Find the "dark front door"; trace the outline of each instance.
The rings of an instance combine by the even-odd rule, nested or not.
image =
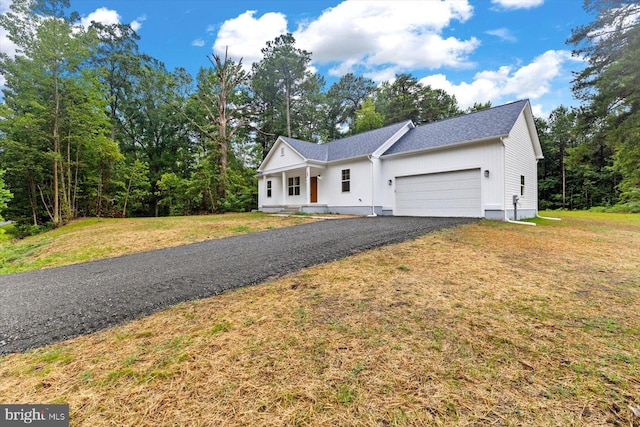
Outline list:
[[[310,202],[313,203],[317,203],[317,186],[318,182],[317,177],[311,177],[310,180]]]

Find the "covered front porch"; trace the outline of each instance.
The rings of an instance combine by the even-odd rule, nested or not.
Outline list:
[[[285,211],[289,213],[299,212],[316,213],[326,213],[327,205],[322,203],[322,174],[326,168],[321,165],[304,164],[275,171],[271,171],[267,174],[259,174],[259,210],[265,212],[280,212]]]

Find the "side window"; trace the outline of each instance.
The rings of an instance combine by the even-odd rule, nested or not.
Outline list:
[[[342,192],[350,192],[350,169],[343,169],[342,171],[341,184],[342,188]]]
[[[297,177],[292,177],[288,178],[288,195],[291,196],[295,196],[300,195],[300,178],[299,176]]]
[[[525,177],[522,175],[521,174],[520,181],[520,195],[523,196],[524,196],[525,192]]]
[[[269,180],[267,182],[267,196],[268,198],[272,197],[272,182],[273,181]]]

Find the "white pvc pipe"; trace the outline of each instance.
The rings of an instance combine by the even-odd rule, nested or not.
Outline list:
[[[507,219],[506,218],[506,222],[510,223],[523,225],[536,226],[536,224],[534,223],[522,221],[518,221]]]
[[[536,217],[542,219],[548,220],[561,221],[561,219],[560,218],[550,217],[544,217],[537,214],[539,213],[536,213]]]

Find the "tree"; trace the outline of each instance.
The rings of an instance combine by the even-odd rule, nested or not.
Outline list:
[[[356,76],[352,73],[348,73],[341,77],[340,80],[333,84],[327,93],[327,102],[329,106],[328,120],[332,124],[331,129],[330,139],[335,139],[339,137],[338,128],[351,128],[353,134],[353,125],[356,118],[356,112],[365,100],[375,92],[375,83],[370,79],[360,76]]]
[[[67,0],[17,0],[12,3],[10,12],[0,16],[0,24],[8,31],[9,37],[18,47],[16,57],[0,56],[0,67],[7,81],[4,91],[6,106],[3,111],[3,128],[6,147],[3,154],[5,160],[25,157],[36,163],[19,162],[17,167],[9,168],[7,178],[12,189],[27,185],[26,191],[16,191],[22,201],[28,196],[34,223],[38,221],[39,205],[55,227],[75,216],[78,211],[76,203],[81,177],[92,173],[84,160],[94,155],[103,166],[110,163],[104,156],[118,156],[117,150],[105,149],[110,144],[108,138],[109,128],[104,115],[105,105],[96,95],[102,90],[92,69],[88,68],[88,60],[96,44],[95,37],[76,24],[77,14],[65,14],[69,4]]]
[[[313,133],[323,127],[318,124],[319,116],[320,92],[325,80],[320,76],[309,71],[311,60],[311,53],[295,47],[295,38],[290,34],[284,34],[266,44],[262,51],[264,57],[259,63],[253,63],[251,85],[257,135],[256,140],[263,146],[263,158],[267,154],[273,142],[278,135],[309,139],[320,139]]]
[[[384,117],[379,113],[375,111],[375,102],[370,98],[363,100],[360,108],[355,113],[354,133],[359,133],[380,128],[384,125]]]
[[[428,123],[455,116],[460,114],[455,98],[440,89],[433,89],[429,86],[423,86],[416,78],[409,74],[397,74],[393,83],[387,82],[383,83],[376,98],[376,108],[385,116],[385,125],[391,124],[407,120],[411,120],[417,125]]]
[[[3,179],[4,171],[0,171],[0,221],[4,221],[4,220],[1,214],[7,208],[7,204],[9,200],[13,198],[13,194],[9,190],[5,188],[5,184]]]
[[[637,166],[640,162],[640,150],[638,142],[640,138],[640,69],[637,65],[637,60],[640,56],[640,27],[639,23],[640,7],[635,1],[609,0],[585,0],[585,11],[596,15],[595,20],[587,25],[576,28],[568,42],[575,46],[574,54],[588,60],[587,66],[576,75],[573,85],[574,94],[585,103],[581,117],[585,126],[585,132],[601,147],[599,151],[603,154],[611,150],[613,169],[621,174],[622,178],[618,186],[622,193],[623,200],[640,202],[640,173]],[[601,179],[595,176],[596,183]]]
[[[129,91],[126,95],[121,107],[120,121],[122,134],[120,144],[122,152],[130,159],[137,159],[147,164],[149,169],[149,181],[151,185],[148,214],[159,216],[161,206],[157,183],[165,173],[174,173],[183,178],[188,177],[191,171],[196,148],[193,144],[189,122],[180,111],[185,109],[191,86],[191,77],[183,70],[179,69],[169,73],[161,62],[153,60],[136,71]]]
[[[213,65],[213,69],[200,69],[197,80],[197,91],[194,96],[204,110],[205,114],[205,123],[201,125],[197,121],[193,122],[202,135],[214,143],[214,149],[209,151],[216,154],[217,160],[217,171],[219,175],[216,198],[223,198],[226,193],[227,172],[229,152],[233,138],[240,129],[246,125],[248,98],[245,88],[248,81],[248,75],[243,69],[241,60],[237,63],[228,58],[226,50],[224,58],[214,54],[209,59]]]

